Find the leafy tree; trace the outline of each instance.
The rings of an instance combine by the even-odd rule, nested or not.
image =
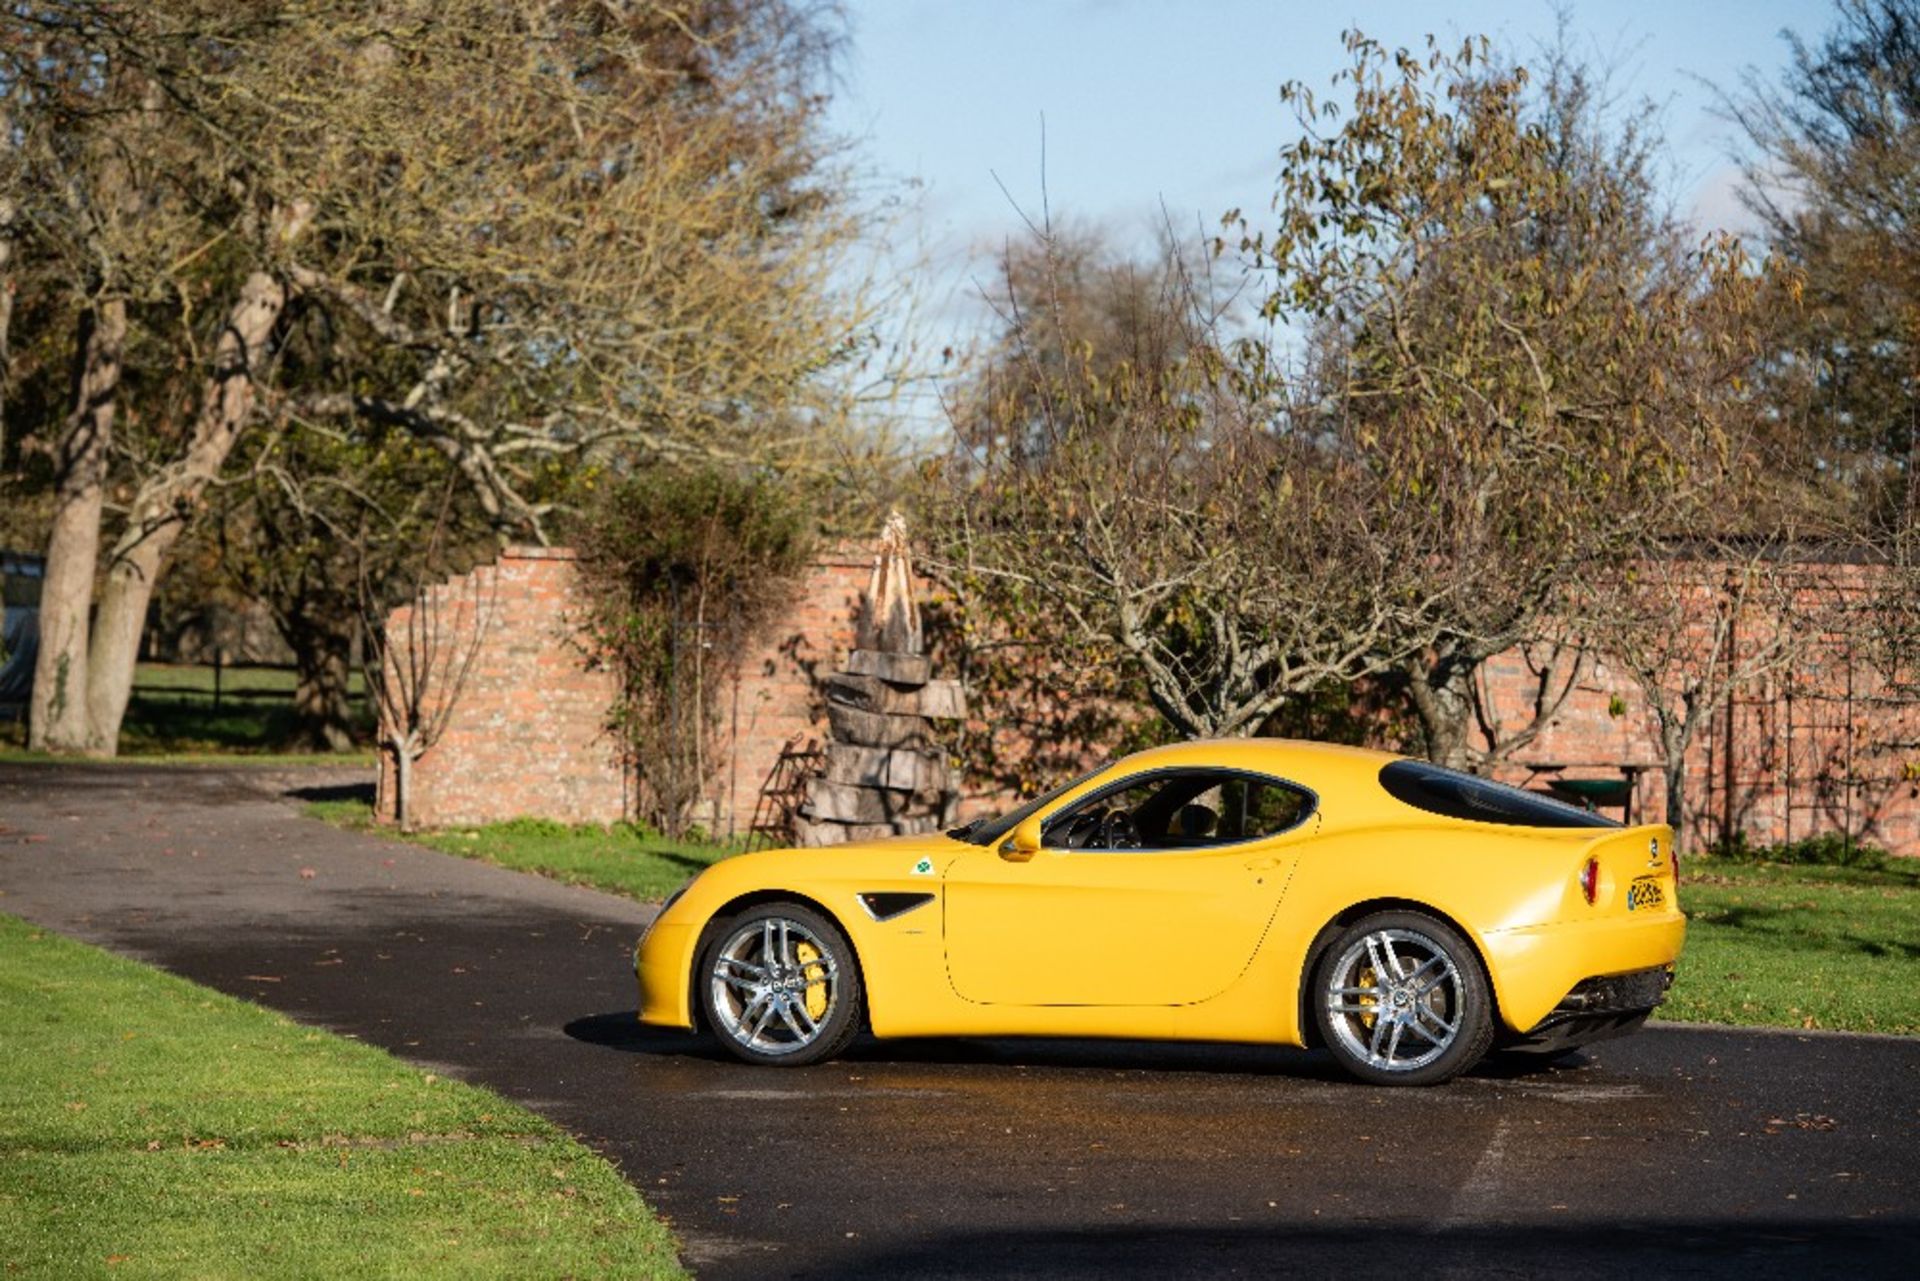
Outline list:
[[[1764,389],[1798,450],[1802,481],[1824,480],[1850,514],[1856,530],[1894,571],[1867,624],[1869,646],[1891,672],[1912,676],[1920,648],[1920,374],[1920,159],[1920,5],[1911,0],[1841,0],[1831,29],[1813,44],[1790,32],[1791,66],[1776,84],[1752,73],[1724,105],[1747,139],[1745,200],[1771,249],[1787,266],[1772,313],[1774,358],[1765,372]]]
[[[1786,281],[1794,296],[1779,311],[1789,326],[1782,347],[1808,356],[1817,391],[1800,428],[1813,439],[1822,462],[1836,469],[1857,469],[1865,485],[1895,481],[1914,447],[1920,342],[1920,237],[1914,226],[1916,184],[1920,184],[1920,5],[1911,0],[1840,0],[1833,29],[1815,45],[1788,32],[1792,63],[1777,86],[1750,72],[1743,93],[1725,102],[1749,142],[1743,200],[1759,220],[1769,247],[1796,270]]]
[[[1368,526],[1378,491],[1338,435],[1290,400],[1288,382],[1263,349],[1231,351],[1208,283],[1172,256],[1150,266],[1089,257],[1084,247],[1044,234],[1035,246],[1011,253],[1004,264],[1003,343],[958,407],[957,449],[927,510],[942,549],[936,559],[986,633],[1017,642],[1049,668],[1072,674],[1112,664],[1137,682],[1172,732],[1188,737],[1254,733],[1292,698],[1383,665],[1383,617],[1395,609],[1397,565]]]
[[[296,670],[291,746],[318,751],[348,751],[356,733],[350,700],[356,640],[382,630],[390,607],[418,599],[428,583],[486,558],[498,546],[493,529],[437,453],[406,433],[366,424],[351,434],[288,421],[241,444],[240,474],[216,492],[208,530],[221,577],[249,598],[264,603],[293,652]]]
[[[998,325],[987,360],[959,387],[950,422],[963,449],[986,460],[1039,458],[1053,445],[1060,394],[1081,378],[1103,383],[1135,374],[1162,375],[1191,356],[1211,318],[1194,312],[1196,276],[1169,242],[1157,261],[1145,262],[1118,253],[1103,233],[1088,226],[1048,226],[1030,238],[1008,242],[997,261],[997,283],[983,299]]]
[[[1178,734],[1252,733],[1324,685],[1383,675],[1404,695],[1433,757],[1478,766],[1527,742],[1569,689],[1579,658],[1579,629],[1563,625],[1574,586],[1631,556],[1721,464],[1740,377],[1753,367],[1740,325],[1756,294],[1736,244],[1692,245],[1660,209],[1644,114],[1611,121],[1589,75],[1565,58],[1550,58],[1545,79],[1491,59],[1484,41],[1413,55],[1352,35],[1341,108],[1287,85],[1304,134],[1284,150],[1272,225],[1230,214],[1214,253],[1242,252],[1270,328],[1233,332],[1216,300],[1223,291],[1172,257],[1150,268],[1109,264],[1064,236],[1004,260],[1003,345],[959,406],[950,561],[975,597],[995,596],[1001,634],[1035,635],[1061,666],[1079,669],[1110,653],[1137,675],[1155,707]],[[1476,699],[1478,671],[1490,656],[1524,643],[1543,656],[1541,697],[1531,724],[1502,727]],[[1494,741],[1476,752],[1475,725]]]
[[[1548,54],[1542,76],[1492,57],[1485,42],[1393,52],[1355,33],[1347,38],[1353,64],[1337,78],[1350,102],[1344,110],[1294,83],[1283,92],[1298,114],[1304,137],[1284,150],[1275,226],[1263,230],[1236,219],[1243,247],[1273,281],[1264,310],[1311,336],[1315,394],[1390,511],[1368,522],[1420,571],[1406,576],[1380,641],[1431,758],[1456,767],[1481,767],[1529,742],[1569,692],[1580,661],[1579,628],[1564,625],[1575,587],[1631,557],[1719,450],[1738,377],[1751,366],[1736,325],[1753,300],[1737,245],[1713,240],[1698,248],[1664,210],[1652,172],[1658,160],[1648,107],[1613,118],[1593,74],[1560,52]],[[1496,724],[1479,695],[1478,673],[1488,659],[1520,644],[1547,655],[1535,717],[1517,727]]]
[[[285,423],[345,434],[402,431],[439,456],[495,525],[540,536],[567,475],[588,459],[801,456],[844,416],[830,372],[861,350],[859,300],[830,286],[856,222],[839,198],[819,89],[836,32],[831,12],[795,4],[702,0],[615,7],[579,1],[365,0],[336,5],[76,1],[0,11],[0,74],[23,146],[15,254],[76,319],[82,394],[51,445],[58,490],[34,739],[57,750],[112,751],[146,604],[180,534],[252,434]],[[104,492],[125,476],[125,520],[106,519]],[[91,634],[85,619],[97,565],[104,580]],[[138,418],[143,435],[114,434]]]

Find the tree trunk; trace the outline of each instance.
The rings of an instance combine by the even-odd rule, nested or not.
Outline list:
[[[389,735],[387,742],[394,755],[395,762],[394,781],[394,822],[401,831],[411,831],[411,795],[412,733]]]
[[[8,415],[11,386],[11,324],[16,294],[13,266],[15,250],[15,233],[18,221],[18,204],[13,196],[0,190],[0,463],[5,460],[8,435]],[[0,149],[10,149],[14,146],[11,118],[4,105],[0,105]]]
[[[7,417],[11,379],[10,333],[16,286],[12,276],[12,262],[14,250],[13,231],[17,213],[16,202],[9,196],[0,192],[0,462],[6,457]],[[0,110],[0,136],[9,129],[5,112]]]
[[[1471,685],[1478,661],[1448,649],[1430,662],[1416,657],[1407,670],[1408,692],[1423,731],[1428,759],[1438,765],[1463,770],[1469,767],[1468,739],[1475,719]]]
[[[84,750],[88,742],[86,692],[89,672],[90,610],[98,560],[102,507],[126,331],[125,302],[107,299],[83,315],[78,333],[75,369],[75,406],[57,445],[55,510],[50,532],[39,616],[40,641],[30,702],[30,746],[36,750],[63,752]]]
[[[297,745],[310,750],[344,752],[353,748],[350,700],[352,634],[351,615],[346,609],[330,612],[323,610],[307,610],[281,621],[281,632],[295,653],[299,676],[294,697]]]
[[[145,479],[135,497],[128,526],[112,552],[95,628],[86,686],[89,749],[108,756],[114,752],[130,692],[148,606],[167,559],[206,486],[217,476],[253,409],[256,376],[287,297],[284,285],[261,271],[246,280],[216,347],[214,372],[204,387],[201,407],[184,458]]]
[[[1665,759],[1663,763],[1663,776],[1666,788],[1664,821],[1674,831],[1676,843],[1685,846],[1686,840],[1684,828],[1685,818],[1684,792],[1686,763],[1685,759],[1686,745],[1675,732],[1669,732],[1663,727],[1662,737]]]
[[[1685,829],[1685,790],[1686,756],[1700,722],[1701,696],[1691,689],[1679,696],[1677,708],[1669,704],[1663,711],[1660,704],[1655,704],[1663,758],[1662,771],[1666,789],[1665,823],[1674,830],[1676,846],[1688,848],[1688,835]]]

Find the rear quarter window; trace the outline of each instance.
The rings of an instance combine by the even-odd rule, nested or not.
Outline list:
[[[1543,795],[1421,761],[1399,760],[1382,767],[1379,778],[1382,787],[1399,801],[1426,812],[1458,819],[1534,828],[1609,828],[1623,826],[1614,820]]]

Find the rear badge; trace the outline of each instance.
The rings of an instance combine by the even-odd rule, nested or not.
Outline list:
[[[1648,865],[1653,866],[1658,865],[1660,861],[1660,854],[1658,837],[1650,838],[1649,845],[1649,856]]]
[[[912,874],[918,876],[929,876],[934,874],[934,866],[930,857],[922,857],[913,867]]]

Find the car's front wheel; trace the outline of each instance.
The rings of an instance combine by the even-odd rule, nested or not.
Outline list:
[[[1321,1038],[1347,1072],[1363,1081],[1389,1085],[1428,1085],[1446,1081],[1475,1065],[1488,1051],[1494,1032],[1489,985],[1474,949],[1451,926],[1419,912],[1392,911],[1373,914],[1350,925],[1324,951],[1314,979],[1314,1013]]]
[[[863,992],[852,948],[840,930],[822,915],[796,902],[761,905],[715,927],[703,952],[701,998],[706,1023],[726,1049],[748,1063],[798,1066],[822,1061],[841,1053],[859,1031]]]

